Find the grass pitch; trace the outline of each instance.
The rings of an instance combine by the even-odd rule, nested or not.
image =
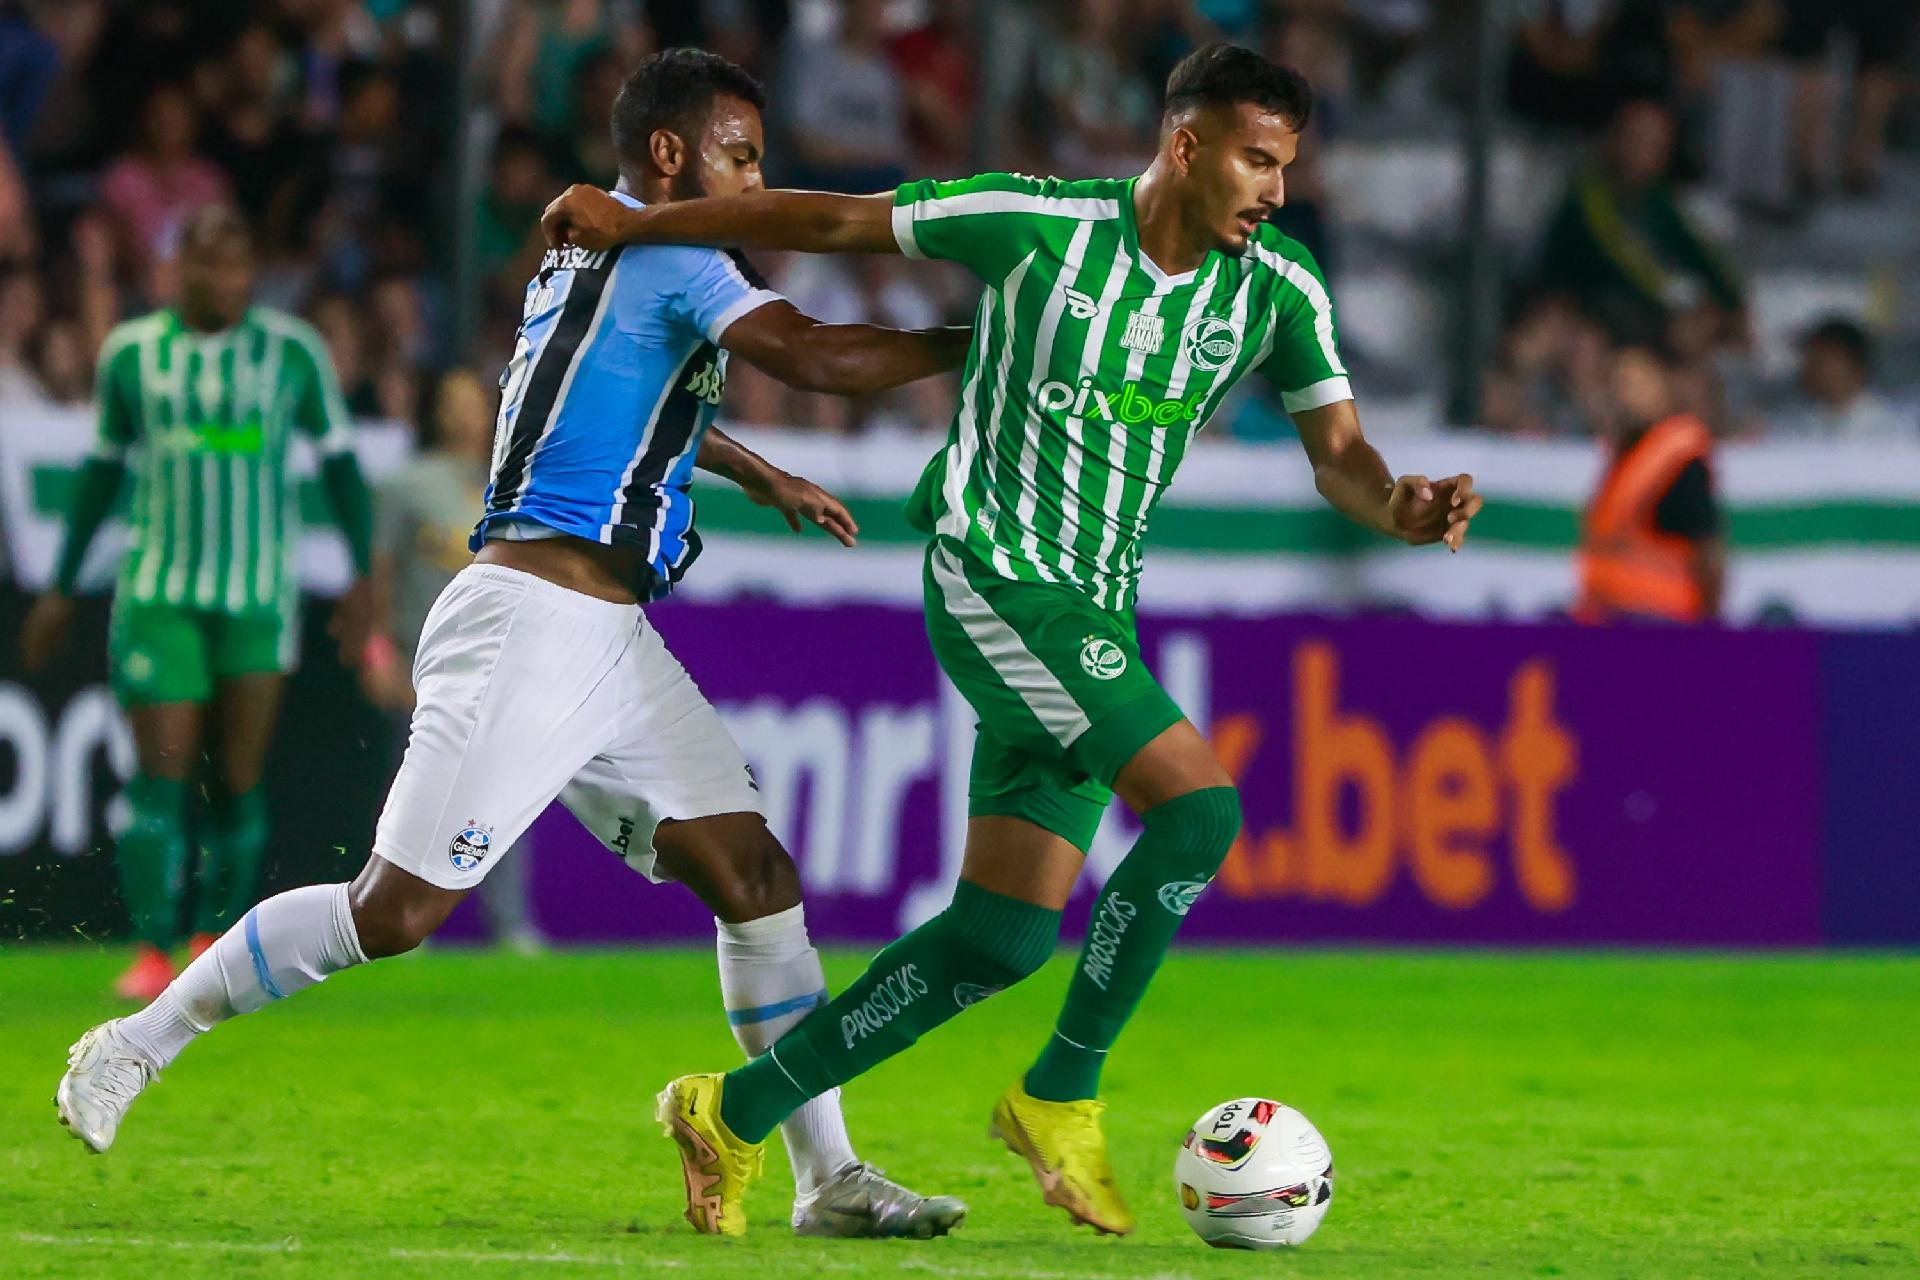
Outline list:
[[[1920,963],[1910,958],[1181,953],[1170,962],[1108,1070],[1109,1136],[1142,1228],[1128,1240],[1096,1239],[1041,1205],[1025,1169],[984,1136],[987,1108],[1043,1038],[1071,967],[1063,956],[1038,978],[959,1019],[849,1089],[845,1103],[862,1153],[913,1186],[965,1196],[973,1212],[958,1236],[930,1243],[799,1241],[784,1226],[792,1185],[775,1152],[744,1243],[697,1238],[679,1220],[678,1166],[650,1119],[652,1092],[672,1074],[734,1061],[708,952],[574,953],[533,960],[441,950],[352,972],[196,1043],[135,1108],[111,1154],[94,1158],[56,1126],[50,1097],[68,1042],[115,1008],[102,993],[122,957],[86,949],[0,948],[0,1276],[356,1276],[567,1277],[602,1274],[704,1277],[1227,1277],[1920,1275]],[[1280,1256],[1210,1252],[1179,1220],[1169,1175],[1177,1139],[1206,1106],[1252,1092],[1298,1104],[1331,1140],[1338,1190],[1326,1225],[1304,1249]],[[829,979],[846,981],[862,958],[836,952]]]

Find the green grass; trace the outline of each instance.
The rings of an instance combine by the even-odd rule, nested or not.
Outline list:
[[[1222,1277],[1920,1275],[1920,961],[1889,957],[1185,953],[1170,963],[1108,1072],[1109,1138],[1142,1227],[1128,1240],[1093,1239],[1042,1206],[1025,1170],[984,1137],[986,1108],[1043,1037],[1069,970],[1064,962],[943,1029],[848,1090],[846,1105],[862,1153],[914,1186],[965,1196],[973,1213],[957,1237],[930,1243],[797,1241],[784,1227],[790,1179],[774,1154],[745,1243],[698,1239],[678,1221],[678,1168],[649,1119],[652,1093],[670,1075],[734,1060],[706,952],[578,953],[533,961],[444,950],[351,973],[197,1043],[137,1107],[110,1156],[94,1158],[56,1126],[49,1098],[68,1041],[113,1009],[101,992],[120,958],[107,952],[0,948],[0,1276],[310,1275],[491,1277],[670,1274],[692,1277]],[[1168,1171],[1184,1126],[1215,1101],[1259,1091],[1296,1103],[1323,1128],[1336,1154],[1338,1193],[1319,1236],[1288,1256],[1213,1253],[1189,1236],[1176,1211]],[[843,982],[861,961],[844,952],[829,959],[830,978]]]

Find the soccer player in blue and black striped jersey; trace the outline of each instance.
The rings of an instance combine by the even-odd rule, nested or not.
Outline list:
[[[417,700],[409,743],[364,869],[352,883],[303,887],[261,902],[141,1013],[94,1028],[75,1046],[57,1095],[61,1119],[96,1152],[107,1149],[131,1100],[193,1037],[233,1014],[250,1012],[353,964],[411,950],[498,864],[534,817],[556,796],[609,847],[650,878],[686,883],[716,914],[723,997],[741,1047],[755,1055],[827,998],[819,960],[807,938],[794,863],[767,828],[747,763],[715,712],[648,623],[640,606],[667,594],[700,552],[690,488],[696,468],[724,476],[797,529],[810,522],[850,545],[858,530],[843,504],[822,489],[780,470],[710,427],[732,354],[803,390],[869,394],[957,366],[971,338],[966,328],[908,332],[815,322],[768,288],[740,256],[698,247],[551,250],[528,289],[515,351],[505,373],[489,487],[472,542],[477,558],[441,594],[423,628],[413,671]],[[636,206],[760,187],[762,90],[744,71],[713,55],[678,48],[646,59],[620,90],[612,128],[623,176],[615,197]],[[784,1130],[799,1186],[793,1225],[808,1234],[933,1236],[948,1232],[966,1212],[957,1199],[919,1197],[858,1161],[845,1135],[836,1092],[799,1111]]]

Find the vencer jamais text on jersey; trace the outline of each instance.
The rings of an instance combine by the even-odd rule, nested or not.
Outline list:
[[[1136,594],[1146,523],[1197,433],[1242,375],[1257,369],[1275,384],[1289,413],[1351,399],[1352,389],[1337,351],[1331,302],[1319,270],[1305,249],[1267,224],[1260,227],[1242,256],[1211,251],[1193,271],[1169,276],[1140,250],[1130,180],[1065,181],[990,174],[955,182],[921,181],[899,188],[894,209],[894,235],[909,256],[950,259],[969,266],[986,282],[948,445],[930,462],[909,505],[909,516],[921,530],[955,539],[1002,577],[1073,586],[1107,609],[1129,609]]]

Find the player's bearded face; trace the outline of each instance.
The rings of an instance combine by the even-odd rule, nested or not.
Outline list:
[[[1197,114],[1186,127],[1193,139],[1181,151],[1193,197],[1192,209],[1196,220],[1209,229],[1220,251],[1236,256],[1244,253],[1259,225],[1284,203],[1284,169],[1296,156],[1300,137],[1283,117],[1263,112],[1251,104],[1240,104],[1231,109],[1217,109]]]
[[[759,112],[749,102],[730,96],[722,96],[716,100],[687,161],[672,180],[675,199],[735,195],[762,188],[761,163],[764,152],[763,128]]]

